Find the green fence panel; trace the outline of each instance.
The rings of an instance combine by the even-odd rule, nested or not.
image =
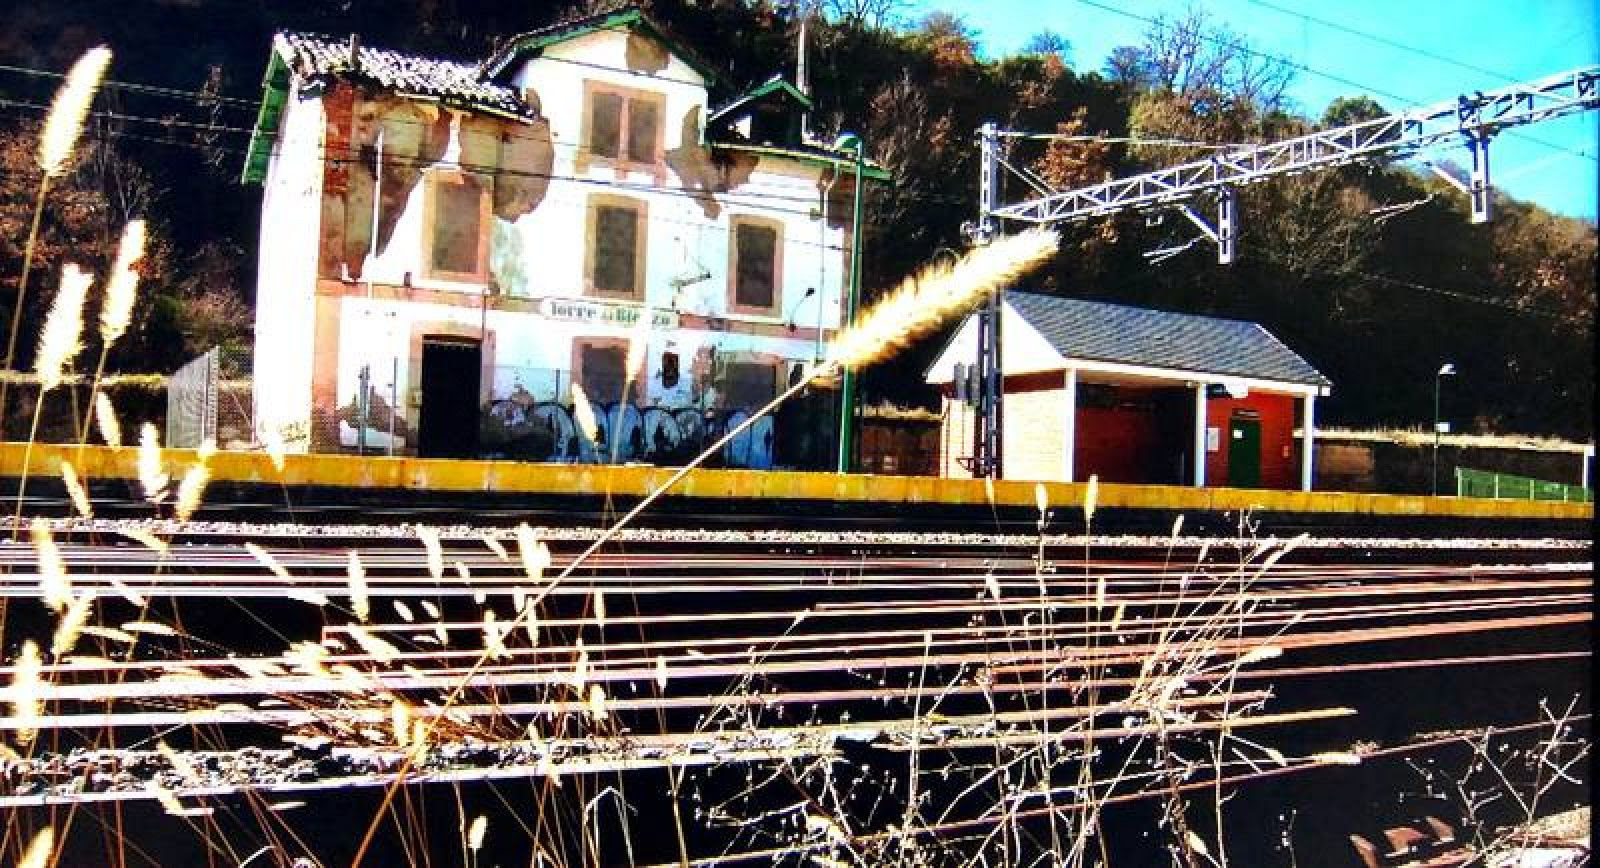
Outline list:
[[[1593,492],[1588,488],[1512,475],[1457,467],[1456,472],[1457,496],[1467,497],[1580,502],[1592,502]]]

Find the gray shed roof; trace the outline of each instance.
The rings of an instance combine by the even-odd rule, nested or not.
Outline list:
[[[1061,354],[1070,358],[1174,369],[1198,373],[1236,376],[1307,385],[1332,386],[1330,381],[1258,323],[1190,314],[1176,313],[1008,290],[1005,300]]]
[[[435,98],[450,103],[527,120],[534,118],[536,113],[512,88],[481,78],[479,67],[475,64],[429,58],[365,45],[359,45],[359,63],[351,64],[350,42],[307,33],[284,31],[276,35],[275,48],[284,58],[291,70],[304,77],[334,76],[363,77],[401,94]]]

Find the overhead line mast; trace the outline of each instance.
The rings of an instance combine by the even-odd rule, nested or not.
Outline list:
[[[1218,262],[1229,265],[1235,257],[1238,227],[1235,188],[1280,176],[1360,162],[1395,159],[1460,136],[1473,157],[1471,176],[1466,184],[1450,179],[1470,198],[1472,223],[1486,223],[1492,215],[1489,145],[1492,137],[1506,129],[1600,108],[1600,68],[1599,64],[1489,91],[1478,91],[1449,101],[1267,144],[1241,147],[1175,166],[1066,191],[1043,190],[1035,173],[1009,163],[1002,153],[1001,140],[1026,134],[999,130],[992,121],[979,129],[980,159],[979,219],[964,228],[973,244],[986,244],[999,233],[1002,221],[1042,225],[1075,222],[1128,211],[1174,208],[1192,222],[1217,248]],[[999,350],[1001,294],[994,295],[980,312],[978,365],[980,390],[972,468],[974,476],[1000,476],[1003,376]],[[1042,195],[1012,204],[998,205],[998,187],[1002,168]],[[1188,201],[1203,194],[1216,195],[1215,225],[1189,206]]]

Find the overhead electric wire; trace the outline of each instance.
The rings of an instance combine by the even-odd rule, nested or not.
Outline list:
[[[1208,33],[1200,33],[1200,38],[1212,43],[1243,52],[1255,57],[1280,63],[1292,69],[1296,69],[1361,91],[1373,93],[1400,103],[1403,108],[1412,108],[1427,104],[1389,91],[1362,83],[1341,75],[1322,70],[1277,54],[1262,51],[1234,41],[1228,41]],[[1076,2],[1119,16],[1153,25],[1160,23],[1162,19],[1134,12],[1096,0],[1076,0]],[[1564,151],[1574,156],[1600,162],[1600,156],[1536,138],[1524,132],[1512,130],[1506,134],[1553,149]]]

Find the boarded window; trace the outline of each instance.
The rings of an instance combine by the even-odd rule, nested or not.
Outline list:
[[[611,404],[621,400],[625,376],[626,353],[622,347],[583,345],[580,349],[579,360],[579,382],[590,402],[596,404]]]
[[[651,165],[657,161],[660,149],[662,108],[660,96],[643,92],[611,89],[607,86],[603,89],[595,88],[590,91],[588,109],[589,140],[587,146],[590,155],[605,160]]]
[[[470,175],[436,176],[431,186],[433,199],[430,247],[430,272],[444,277],[473,278],[483,274],[482,261],[484,225],[484,190],[482,184]]]
[[[775,304],[775,281],[778,233],[775,228],[760,224],[736,223],[735,285],[734,298],[735,305],[741,307],[772,308]]]
[[[631,207],[602,205],[595,208],[594,233],[593,287],[597,292],[615,294],[638,295],[637,270],[639,251],[639,212]]]
[[[591,105],[589,150],[595,155],[615,159],[621,152],[622,117],[625,99],[615,93],[597,92],[592,95]]]
[[[630,99],[627,106],[628,120],[627,149],[628,158],[633,162],[649,163],[654,162],[659,121],[657,106],[648,101],[639,99]]]
[[[776,395],[775,367],[771,364],[750,362],[729,362],[724,369],[723,392],[725,406],[753,410],[765,405]]]

